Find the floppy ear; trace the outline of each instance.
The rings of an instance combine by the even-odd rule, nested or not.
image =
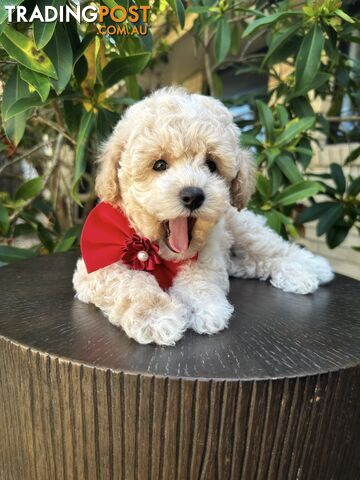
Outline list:
[[[239,156],[239,170],[236,176],[232,181],[230,189],[232,205],[239,209],[245,208],[255,190],[255,167],[251,153],[248,151],[240,149]]]
[[[112,204],[118,204],[121,198],[118,176],[118,170],[120,167],[120,162],[123,149],[125,143],[120,132],[120,121],[110,137],[103,146],[98,162],[99,162],[99,166],[96,178],[95,187],[96,192],[99,198],[102,200]]]

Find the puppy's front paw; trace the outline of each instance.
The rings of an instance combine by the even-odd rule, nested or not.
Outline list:
[[[220,297],[202,297],[192,306],[191,315],[191,320],[190,325],[193,330],[200,334],[214,334],[228,327],[229,320],[233,312],[234,308],[228,301],[225,296]]]
[[[275,287],[280,289],[286,292],[300,294],[307,294],[312,293],[319,287],[319,281],[316,274],[304,268],[302,264],[293,262],[282,262],[272,271],[270,283]]]
[[[330,282],[334,277],[329,261],[323,257],[315,255],[312,255],[312,258],[306,263],[305,267],[314,274],[315,274],[320,284],[324,284]]]
[[[120,312],[113,308],[109,315],[109,320],[114,324],[123,328],[127,335],[142,344],[154,343],[160,345],[174,345],[183,335],[187,327],[187,322],[186,309],[179,303],[170,298],[164,291],[157,294],[142,295],[130,301],[125,311]]]

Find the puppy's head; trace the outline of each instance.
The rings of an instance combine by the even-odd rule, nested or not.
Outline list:
[[[103,149],[100,167],[96,182],[96,190],[101,199],[123,209],[137,230],[144,236],[159,243],[161,253],[165,258],[174,259],[189,258],[201,249],[209,232],[231,203],[238,208],[244,208],[253,192],[253,170],[250,154],[239,147],[239,130],[233,122],[231,114],[218,100],[197,94],[189,94],[180,88],[169,88],[160,90],[129,108],[114,130]]]

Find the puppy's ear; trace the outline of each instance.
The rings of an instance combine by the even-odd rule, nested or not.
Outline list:
[[[240,149],[238,158],[239,164],[239,170],[236,176],[233,180],[230,187],[231,201],[232,205],[239,209],[245,208],[255,190],[255,167],[251,153],[248,151]]]
[[[118,124],[111,136],[103,146],[98,162],[99,162],[99,166],[96,178],[95,189],[98,196],[101,200],[113,204],[118,204],[121,197],[118,176],[118,170],[120,166],[121,157],[124,146],[124,141],[119,131],[119,124]]]

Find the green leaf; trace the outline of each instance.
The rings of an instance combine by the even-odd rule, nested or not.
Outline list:
[[[65,122],[68,129],[72,136],[76,137],[78,131],[79,125],[79,119],[81,116],[83,111],[82,104],[67,100],[63,102],[63,110]]]
[[[348,155],[348,156],[346,159],[344,164],[347,165],[352,162],[356,160],[360,155],[360,146],[356,148]]]
[[[326,242],[329,247],[329,248],[333,249],[340,245],[346,238],[351,228],[351,226],[335,226],[331,228],[330,228],[328,232],[326,234]]]
[[[266,218],[266,222],[269,227],[273,230],[279,234],[280,234],[281,230],[282,223],[280,217],[278,216],[276,211],[272,210],[268,212],[264,212],[263,214]]]
[[[331,76],[330,74],[320,71],[316,74],[316,76],[315,77],[310,84],[306,84],[301,88],[299,88],[294,91],[286,97],[290,100],[290,99],[305,95],[306,94],[310,91],[312,90],[316,90],[323,86],[324,84],[330,80]]]
[[[348,15],[342,10],[340,9],[336,9],[334,12],[337,16],[341,18],[345,21],[349,23],[355,23],[355,20]]]
[[[43,187],[43,177],[37,177],[27,181],[21,185],[19,187],[16,191],[14,195],[14,201],[23,200],[27,200],[37,196],[41,191]]]
[[[240,137],[240,142],[242,146],[262,146],[262,143],[254,136],[246,133],[242,133]]]
[[[0,245],[0,261],[4,262],[5,263],[9,263],[29,258],[36,256],[36,255],[33,251],[29,250],[23,249],[7,246]]]
[[[290,205],[310,197],[322,190],[322,187],[319,183],[310,181],[303,181],[296,184],[287,187],[275,197],[274,202],[279,205],[284,206]]]
[[[275,142],[276,147],[283,147],[290,144],[297,137],[302,133],[308,130],[314,125],[315,121],[315,117],[305,117],[301,119],[294,119],[288,123],[285,129],[278,137]]]
[[[176,14],[178,18],[181,28],[184,28],[185,22],[185,13],[184,6],[181,0],[167,0],[167,2],[170,6],[171,8]]]
[[[210,9],[210,7],[208,6],[191,6],[186,9],[186,13],[188,14],[193,13],[201,14],[205,13],[209,13]]]
[[[56,28],[53,36],[45,49],[46,54],[51,58],[57,74],[57,79],[53,80],[52,83],[55,90],[58,95],[63,92],[70,80],[73,69],[73,57],[71,44],[67,32],[61,24],[57,24]]]
[[[300,27],[300,23],[296,23],[296,24],[289,27],[285,29],[280,30],[278,34],[274,36],[269,46],[268,51],[261,64],[264,65],[271,59],[272,55],[278,51],[294,34]]]
[[[74,66],[84,53],[87,48],[94,39],[96,36],[96,32],[91,32],[86,35],[85,36],[82,41],[74,56]]]
[[[5,11],[5,6],[17,6],[21,4],[25,0],[1,0],[0,3],[1,8],[0,9],[0,24],[1,24],[6,21],[8,17],[8,13],[6,9]]]
[[[77,187],[80,180],[86,168],[86,162],[85,157],[86,147],[90,136],[94,127],[96,118],[93,111],[84,111],[81,120],[78,134],[77,138],[77,142],[75,160],[75,166],[74,179],[72,187],[72,194],[74,199],[80,204],[80,201],[77,194]]]
[[[283,153],[276,158],[276,164],[285,176],[291,183],[295,183],[303,181],[303,178],[296,165],[291,155],[289,154]]]
[[[265,200],[269,199],[271,195],[271,188],[270,181],[263,175],[259,173],[257,175],[257,182],[256,187],[259,192],[263,198]]]
[[[278,118],[281,128],[284,128],[287,124],[289,120],[289,116],[287,110],[284,106],[279,104],[279,105],[276,106],[276,109]]]
[[[75,242],[77,238],[76,236],[69,236],[71,237],[62,238],[56,245],[53,251],[55,253],[64,252],[68,251],[72,247]]]
[[[0,39],[2,46],[6,50],[10,57],[26,67],[37,72],[48,76],[57,80],[57,74],[51,61],[47,55],[41,50],[40,51],[36,48],[35,44],[31,39],[7,25],[4,29]]]
[[[325,233],[332,227],[342,218],[344,214],[344,210],[341,204],[336,203],[332,203],[322,215],[320,218],[316,229],[318,237]]]
[[[2,117],[5,118],[10,107],[20,99],[30,95],[29,92],[28,86],[21,78],[17,67],[14,67],[4,88],[2,106]],[[4,128],[7,138],[16,145],[19,143],[23,136],[25,129],[27,116],[24,113],[8,121],[4,122]]]
[[[301,15],[301,12],[293,11],[284,11],[280,12],[251,21],[246,28],[243,33],[243,37],[249,36],[249,35],[254,33],[258,29],[276,22],[282,18],[287,17],[291,15]]]
[[[49,22],[43,22],[37,19],[33,22],[33,31],[35,43],[38,49],[42,49],[48,44],[52,37],[54,33],[56,27],[57,21]],[[59,7],[65,4],[66,0],[46,0],[46,2],[37,2],[40,10],[44,16],[45,10],[45,5],[55,7],[59,12]]]
[[[37,232],[39,239],[41,242],[50,253],[52,252],[54,248],[54,244],[52,236],[50,231],[46,228],[39,222],[37,225]]]
[[[122,105],[128,105],[130,106],[136,103],[136,100],[132,99],[134,98],[126,97],[110,97],[106,99],[105,99],[103,103],[103,105],[115,106]]]
[[[330,166],[331,175],[336,185],[338,191],[341,195],[344,194],[346,187],[346,180],[342,169],[340,165],[333,163]]]
[[[48,97],[50,91],[51,85],[49,78],[41,74],[35,72],[19,64],[19,69],[21,78],[34,90],[38,93],[41,98],[42,102],[45,102]]]
[[[305,36],[303,40],[296,60],[295,69],[295,90],[306,87],[311,84],[311,83],[317,74],[320,66],[320,61],[321,53],[324,43],[324,36],[319,26],[315,23]]]
[[[130,56],[117,58],[113,60],[104,68],[103,73],[103,78],[105,89],[110,87],[125,77],[139,73],[143,70],[149,61],[151,57],[151,53],[140,53]]]
[[[9,226],[9,217],[7,209],[0,201],[0,230],[2,234],[6,234],[8,230]]]
[[[334,202],[324,202],[320,203],[316,203],[302,211],[297,218],[297,223],[303,224],[312,221],[316,220],[322,216]]]
[[[265,150],[265,154],[268,160],[268,168],[272,167],[272,166],[276,160],[276,159],[280,153],[280,149],[272,147],[273,148],[268,148]]]
[[[256,104],[258,111],[261,124],[264,126],[266,134],[266,138],[269,142],[273,139],[274,125],[274,121],[272,112],[270,108],[263,102],[257,99]]]
[[[269,170],[268,172],[271,186],[271,195],[276,195],[274,194],[278,192],[280,186],[283,184],[284,180],[283,174],[281,172],[279,168],[275,165],[273,165]]]
[[[16,116],[23,113],[32,108],[39,106],[43,104],[42,100],[36,92],[30,96],[25,98],[21,98],[14,103],[8,110],[4,116],[4,119],[7,121]]]
[[[100,141],[106,140],[110,135],[113,129],[120,118],[120,114],[103,109],[99,108],[97,117],[97,121],[96,132]]]
[[[360,192],[360,176],[353,180],[348,189],[348,193],[350,196],[354,196],[356,197]]]
[[[307,117],[311,117],[315,116],[313,109],[308,98],[304,96],[296,96],[298,97],[292,99],[290,103],[292,108],[293,109],[296,116],[300,118]]]
[[[221,63],[226,57],[230,49],[231,43],[231,30],[228,22],[226,18],[221,18],[217,25],[217,28],[215,38],[215,58],[217,63]]]

